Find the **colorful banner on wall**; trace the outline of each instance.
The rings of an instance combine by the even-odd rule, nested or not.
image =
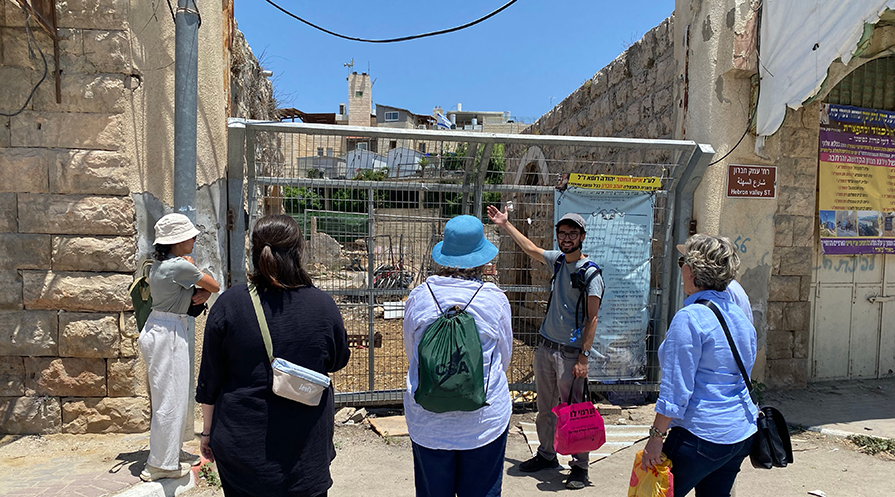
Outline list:
[[[581,250],[601,267],[605,286],[592,352],[589,362],[589,379],[598,381],[637,380],[645,378],[647,365],[646,337],[649,321],[650,254],[653,229],[654,195],[642,192],[617,192],[569,187],[565,192],[557,192],[554,215],[557,222],[565,213],[576,212],[585,218],[587,235]]]
[[[895,113],[840,105],[822,104],[819,139],[819,225],[823,253],[834,255],[869,254],[878,253],[895,254]]]

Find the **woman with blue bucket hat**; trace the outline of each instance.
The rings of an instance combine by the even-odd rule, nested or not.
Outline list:
[[[506,373],[512,354],[511,312],[507,297],[495,284],[482,282],[483,267],[497,255],[498,248],[485,238],[482,222],[473,216],[463,215],[451,219],[445,224],[443,241],[438,243],[432,251],[432,260],[440,266],[436,273],[412,291],[405,305],[403,332],[405,349],[409,364],[404,397],[405,416],[413,448],[416,495],[420,497],[483,497],[500,495],[508,427],[512,408]],[[471,404],[469,398],[453,398],[438,391],[439,385],[426,381],[431,372],[452,374],[456,370],[465,371],[466,362],[428,369],[426,365],[431,363],[426,345],[439,325],[454,316],[459,320],[461,315],[470,316],[474,321],[481,347],[481,358],[476,347],[469,347],[473,364],[481,360],[481,375],[468,377],[483,382],[479,401]]]

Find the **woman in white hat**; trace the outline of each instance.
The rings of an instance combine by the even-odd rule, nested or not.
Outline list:
[[[211,276],[200,271],[190,256],[199,232],[186,215],[172,213],[162,217],[155,225],[154,262],[149,273],[150,292],[152,296],[152,310],[141,332],[138,343],[146,365],[151,396],[152,412],[150,440],[150,452],[145,468],[140,475],[143,480],[150,481],[166,478],[179,478],[187,474],[191,465],[199,464],[199,457],[181,450],[188,408],[189,392],[189,332],[194,327],[194,318],[187,314],[190,305],[204,303],[210,295],[220,290],[219,284]]]
[[[414,289],[406,302],[403,329],[404,345],[409,364],[404,400],[405,416],[413,449],[416,495],[420,497],[448,496],[471,497],[500,496],[507,434],[512,407],[506,372],[510,364],[512,349],[511,311],[507,297],[495,284],[482,282],[483,267],[497,255],[498,248],[485,238],[481,221],[473,216],[463,215],[452,218],[445,224],[444,239],[433,248],[432,259],[441,267],[421,285]],[[473,318],[478,332],[482,356],[477,358],[471,356],[468,367],[462,355],[452,355],[450,364],[440,364],[435,370],[441,384],[455,383],[454,371],[475,370],[482,364],[481,373],[470,377],[481,377],[484,389],[484,403],[474,402],[461,408],[458,403],[467,401],[452,396],[433,411],[434,403],[425,399],[431,377],[421,365],[421,349],[424,361],[431,364],[433,357],[424,357],[433,349],[419,345],[435,335],[426,333],[430,325],[457,306]],[[459,347],[475,353],[480,349],[473,342],[470,347]],[[443,390],[430,397],[445,398]],[[442,328],[440,332],[458,331]]]

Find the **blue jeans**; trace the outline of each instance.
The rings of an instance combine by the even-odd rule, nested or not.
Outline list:
[[[674,479],[674,493],[676,497],[683,497],[695,487],[697,497],[725,497],[729,496],[742,462],[750,454],[755,435],[735,444],[718,444],[707,441],[680,427],[673,427],[663,445],[663,452],[672,462],[672,472]]]
[[[418,497],[499,497],[501,493],[503,469],[508,429],[500,437],[482,447],[468,450],[442,450],[430,449],[412,442],[416,495]]]

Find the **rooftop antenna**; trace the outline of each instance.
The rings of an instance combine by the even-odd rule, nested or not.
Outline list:
[[[348,72],[350,73],[354,65],[354,60],[353,57],[349,63],[344,63],[343,66],[348,68]]]

